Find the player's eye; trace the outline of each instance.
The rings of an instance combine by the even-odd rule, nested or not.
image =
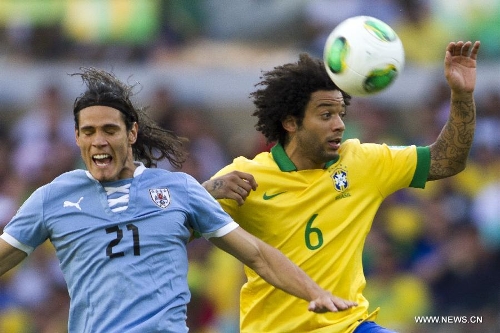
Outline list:
[[[326,120],[331,118],[332,116],[330,112],[327,112],[323,113],[320,115],[322,119]]]
[[[94,132],[95,131],[87,130],[82,130],[80,131],[83,135],[87,136],[91,136]]]

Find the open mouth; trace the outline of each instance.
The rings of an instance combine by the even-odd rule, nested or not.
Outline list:
[[[333,139],[329,141],[336,144],[340,144],[341,143],[341,139],[339,138],[337,139]]]
[[[337,139],[333,139],[328,141],[329,145],[333,147],[337,148],[339,147],[341,143],[341,139],[339,138]]]
[[[110,164],[112,160],[112,159],[111,155],[107,154],[97,154],[92,157],[92,158],[94,162],[97,166],[106,166]]]
[[[342,139],[341,139],[337,138],[339,139],[334,139],[328,140],[328,143],[332,145],[340,145],[340,144],[342,141]]]

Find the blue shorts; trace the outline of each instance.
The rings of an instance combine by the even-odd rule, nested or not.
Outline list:
[[[385,328],[380,326],[374,322],[372,321],[366,321],[361,324],[355,329],[353,333],[396,333],[396,332]]]

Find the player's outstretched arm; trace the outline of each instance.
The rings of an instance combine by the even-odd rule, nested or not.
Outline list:
[[[476,61],[480,43],[477,41],[473,43],[469,41],[465,42],[450,42],[446,50],[444,64],[444,73],[449,86],[451,90],[451,104],[449,117],[437,139],[430,147],[431,157],[431,163],[428,180],[436,180],[452,176],[464,170],[472,144],[474,135],[476,119],[476,108],[473,94],[476,83]]]
[[[26,258],[27,254],[24,252],[12,246],[2,239],[0,237],[0,276],[16,266],[23,260]]]
[[[238,227],[231,232],[220,238],[210,238],[210,241],[217,246],[235,257],[252,269],[266,281],[272,285],[290,294],[309,302],[308,310],[318,313],[343,311],[357,305],[355,302],[342,299],[333,295],[319,286],[301,269],[293,263],[284,255],[279,251]]]
[[[228,174],[205,181],[202,185],[215,199],[232,199],[238,202],[239,205],[242,205],[247,197],[251,190],[255,190],[257,188],[257,184],[253,176],[248,173],[237,171],[233,171]]]

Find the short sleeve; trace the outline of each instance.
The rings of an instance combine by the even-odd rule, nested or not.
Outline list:
[[[34,192],[23,204],[15,215],[5,227],[3,231],[9,235],[18,242],[30,248],[35,248],[47,240],[49,236],[48,232],[45,226],[43,215],[44,209],[44,198],[43,193],[44,187],[41,187]]]

